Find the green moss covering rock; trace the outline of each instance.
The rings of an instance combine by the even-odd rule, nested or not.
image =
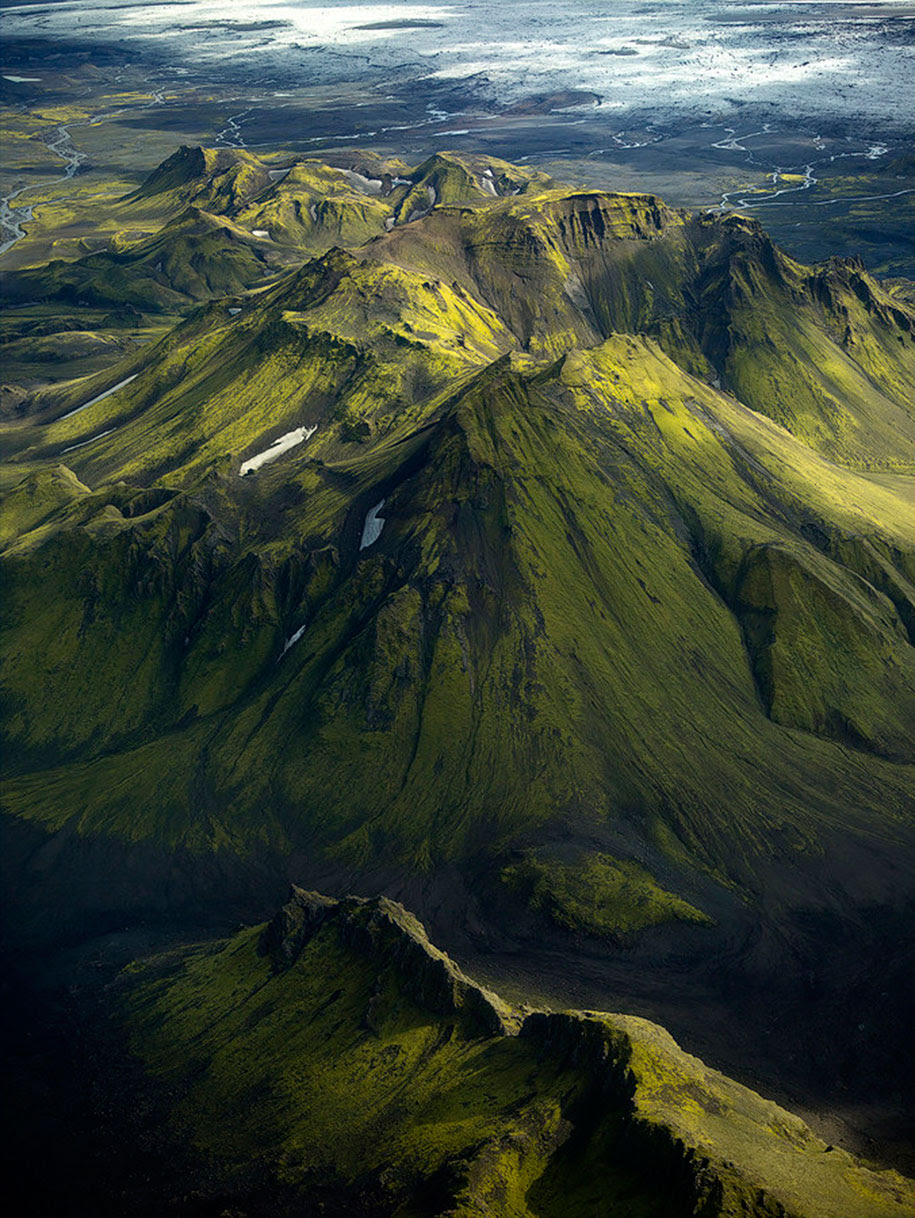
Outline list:
[[[248,230],[257,210],[312,193],[386,212],[376,239],[348,250],[334,248],[258,285],[194,307],[176,327],[107,370],[31,393],[28,409],[1,425],[4,616],[0,628],[0,717],[5,735],[3,811],[42,830],[249,859],[263,850],[353,877],[382,866],[401,880],[448,880],[585,933],[630,938],[655,925],[695,937],[702,917],[749,909],[781,914],[904,901],[915,850],[915,714],[914,313],[852,263],[806,268],[781,254],[755,223],[676,212],[652,196],[567,189],[497,162],[443,154],[416,168],[358,159],[356,169],[296,159],[279,177],[249,154],[184,151],[116,210],[166,227],[104,258],[150,257],[191,223],[257,257],[270,243]],[[401,203],[429,187],[437,199],[425,218],[401,218]],[[180,258],[184,275],[208,277],[210,267]],[[822,860],[844,859],[838,879]]]
[[[123,1011],[136,1053],[157,1080],[181,1094],[172,1111],[172,1133],[187,1147],[207,1190],[223,1198],[268,1195],[271,1187],[332,1214],[522,1218],[583,1218],[618,1212],[645,1218],[836,1218],[903,1218],[915,1200],[913,1185],[895,1172],[868,1170],[843,1151],[826,1146],[796,1117],[684,1053],[664,1030],[643,1019],[609,1014],[521,1012],[475,984],[428,941],[421,926],[400,906],[384,899],[335,901],[295,889],[289,902],[268,927],[246,930],[224,944],[165,957],[128,973]]]
[[[543,914],[564,930],[617,938],[672,920],[707,924],[711,919],[686,901],[663,889],[644,867],[632,860],[618,860],[596,851],[572,862],[532,855],[506,867],[500,877],[503,884],[531,910]]]

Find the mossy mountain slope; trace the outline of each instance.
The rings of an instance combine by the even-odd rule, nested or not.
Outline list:
[[[428,941],[422,927],[403,907],[385,899],[336,901],[297,889],[267,928],[252,928],[217,946],[158,959],[127,973],[123,1012],[136,1054],[172,1095],[172,1131],[209,1193],[272,1214],[291,1212],[304,1199],[331,1215],[569,1218],[619,1212],[646,1218],[737,1218],[903,1218],[915,1202],[912,1184],[896,1173],[872,1171],[816,1137],[801,1120],[683,1052],[666,1031],[643,1019],[592,1012],[547,1013],[516,1009],[471,981]]]
[[[148,312],[180,313],[196,302],[237,292],[262,280],[272,272],[262,242],[235,224],[191,206],[164,226],[158,233],[135,244],[114,240],[110,251],[93,254],[73,262],[53,261],[47,267],[25,270],[9,278],[4,287],[10,300],[45,300],[93,307],[128,306]]]
[[[554,190],[529,197],[496,201],[488,208],[441,208],[421,224],[395,231],[366,250],[370,256],[453,278],[499,313],[524,348],[535,354],[558,354],[574,345],[590,346],[613,333],[652,333],[683,370],[722,385],[752,409],[768,415],[828,457],[854,465],[911,471],[915,457],[912,402],[915,398],[915,313],[883,289],[854,261],[804,268],[779,250],[756,222],[739,217],[692,216],[666,207],[652,196]]]
[[[703,909],[694,885],[759,885],[775,843],[786,874],[808,876],[790,900],[814,900],[825,842],[846,835],[885,860],[846,884],[852,901],[885,894],[910,839],[915,672],[911,640],[914,522],[903,494],[818,458],[785,431],[684,373],[649,339],[618,337],[549,365],[507,355],[362,444],[326,409],[312,438],[247,479],[219,460],[182,488],[107,479],[8,546],[4,686],[16,776],[6,786],[6,807],[56,829],[74,817],[82,829],[203,847],[270,840],[284,848],[305,844],[359,869],[382,855],[421,872],[484,855],[490,868],[512,844],[601,837],[612,856],[633,832],[669,888]],[[383,498],[383,534],[361,550],[365,514]],[[82,481],[95,481],[99,456],[70,457]],[[160,419],[140,436],[167,433]]]
[[[4,809],[47,829],[244,856],[260,847],[350,876],[432,877],[455,872],[488,901],[526,904],[556,925],[622,939],[670,920],[692,937],[747,910],[852,909],[903,899],[915,801],[915,525],[910,470],[912,314],[854,266],[798,267],[748,221],[686,217],[649,197],[552,190],[511,170],[490,170],[502,196],[441,205],[355,251],[331,250],[258,292],[210,303],[111,371],[36,394],[29,416],[3,428],[6,474],[2,712],[7,739]],[[486,169],[445,156],[416,172],[461,195]],[[165,194],[199,179],[181,161],[159,176]],[[591,896],[573,882],[578,865],[596,868]]]
[[[174,250],[172,273],[184,262],[201,264],[207,251],[191,249],[192,242],[206,243],[203,221],[252,244],[262,262],[261,278],[272,268],[293,265],[336,246],[355,248],[393,228],[428,212],[441,201],[486,205],[502,195],[527,193],[551,184],[548,176],[491,158],[440,154],[412,169],[398,159],[386,160],[355,149],[332,165],[299,156],[260,158],[245,150],[182,147],[153,171],[140,188],[100,210],[96,240],[107,239],[109,248],[101,253],[56,261],[2,276],[4,294],[11,300],[139,302],[145,308],[184,304],[188,301],[163,300],[154,280],[147,286],[148,300],[144,301],[142,285],[127,296],[113,269],[145,265],[144,252],[155,254],[153,265]],[[197,229],[189,232],[188,217],[197,218]],[[246,286],[258,277],[247,268]],[[197,292],[192,299],[218,294]],[[226,280],[223,294],[235,290]]]
[[[7,434],[7,446],[29,460],[73,451],[104,430],[111,439],[89,448],[97,482],[120,476],[187,484],[215,463],[238,464],[299,425],[320,427],[307,451],[339,450],[342,436],[378,437],[421,419],[436,391],[494,360],[517,344],[499,318],[460,288],[398,267],[366,262],[337,249],[250,299],[241,298],[196,313],[152,348],[112,371],[36,394],[31,408],[41,425]],[[113,396],[106,391],[128,379],[132,380]]]

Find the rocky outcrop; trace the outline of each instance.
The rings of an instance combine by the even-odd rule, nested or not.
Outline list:
[[[623,1197],[648,1213],[680,1218],[898,1218],[911,1212],[912,1183],[894,1172],[873,1170],[817,1137],[803,1120],[685,1052],[665,1029],[643,1018],[600,1011],[517,1011],[470,979],[429,940],[423,927],[402,905],[383,897],[335,899],[294,886],[286,904],[258,934],[246,929],[220,947],[191,951],[183,967],[140,987],[132,1005],[136,1046],[157,1069],[186,1078],[190,1059],[197,1072],[182,1111],[215,1154],[214,1163],[236,1180],[250,1180],[251,1160],[283,1162],[285,1179],[306,1205],[332,1195],[333,1213],[422,1214],[430,1218],[558,1218],[568,1213],[596,1214]]]
[[[431,944],[421,923],[400,904],[385,897],[366,899],[351,896],[339,901],[293,886],[288,901],[265,928],[261,949],[269,954],[277,971],[293,967],[307,944],[324,926],[331,925],[339,936],[341,944],[357,952],[380,971],[392,970],[403,993],[421,1008],[435,1015],[458,1015],[464,1024],[480,1035],[510,1035],[516,1033],[520,1019],[497,995],[471,981],[449,957]]]

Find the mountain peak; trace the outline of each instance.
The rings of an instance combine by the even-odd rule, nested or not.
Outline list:
[[[421,923],[400,904],[385,897],[333,899],[292,886],[290,898],[264,930],[262,945],[277,969],[293,968],[307,944],[325,927],[333,927],[341,943],[365,959],[372,968],[392,971],[400,988],[421,1008],[435,1015],[458,1015],[471,1029],[482,1035],[508,1034],[517,1030],[518,1020],[499,997],[470,980],[447,955],[432,945]]]
[[[684,1218],[900,1218],[910,1210],[913,1185],[895,1172],[874,1170],[818,1138],[800,1118],[692,1057],[662,1028],[646,1019],[594,1010],[517,1011],[472,982],[428,940],[422,927],[401,905],[385,898],[335,900],[297,889],[268,930],[246,929],[229,941],[148,965],[130,974],[125,1015],[137,1054],[160,1080],[186,1080],[173,1119],[207,1162],[207,1187],[217,1190],[255,1177],[260,1191],[282,1178],[291,1213],[319,1179],[336,1212],[359,1212],[550,1217],[603,1212],[608,1198],[625,1201],[625,1211]],[[271,970],[257,950],[258,937],[274,951],[292,935],[296,943]]]

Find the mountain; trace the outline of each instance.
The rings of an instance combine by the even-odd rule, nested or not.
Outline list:
[[[875,476],[908,460],[913,316],[848,266],[772,275],[786,260],[745,221],[691,221],[647,199],[549,193],[540,201],[443,210],[356,253],[331,252],[233,308],[211,305],[107,375],[38,395],[36,423],[7,433],[13,463],[65,462],[93,494],[10,542],[6,691],[25,707],[40,663],[42,696],[9,722],[25,793],[36,764],[66,787],[87,764],[139,773],[131,754],[206,737],[215,770],[200,777],[220,809],[209,830],[179,812],[187,777],[174,759],[176,821],[159,806],[145,832],[174,841],[263,834],[288,843],[314,839],[371,855],[370,826],[427,867],[484,849],[496,853],[540,822],[610,824],[621,814],[658,847],[668,830],[705,870],[747,878],[759,833],[788,822],[797,845],[854,822],[905,832],[892,814],[908,806],[915,702],[912,518],[905,479]],[[823,358],[800,373],[790,351],[778,367],[790,388],[760,412],[715,384],[765,384],[776,346],[745,338],[746,317],[721,290],[729,347],[712,363],[721,338],[694,299],[701,274],[733,284],[748,264],[757,249],[758,313],[815,336]],[[828,399],[839,358],[869,390],[837,419]],[[365,513],[383,498],[386,529],[376,546],[360,549]],[[830,329],[837,309],[853,319],[859,336],[846,350]],[[668,289],[666,328],[645,282],[649,272]],[[146,818],[122,778],[115,786],[135,829]],[[88,828],[110,797],[103,782],[79,815]],[[853,441],[869,466],[855,469],[828,460]],[[51,814],[49,787],[30,816],[72,816],[70,796]],[[878,353],[894,340],[901,355],[880,384]],[[57,668],[62,640],[80,638],[76,663]],[[744,843],[723,868],[716,838]],[[348,806],[326,807],[326,794],[343,781]],[[274,443],[292,435],[296,443],[262,466]],[[145,678],[128,658],[137,647],[150,659]],[[299,738],[304,751],[285,757],[279,741]],[[123,714],[110,714],[115,686]],[[538,276],[527,301],[519,287]]]
[[[416,168],[355,150],[334,166],[307,157],[263,160],[244,150],[184,147],[158,166],[137,189],[99,212],[98,239],[107,239],[108,248],[72,260],[59,259],[41,267],[29,267],[3,276],[4,293],[14,302],[56,299],[72,303],[136,303],[141,307],[186,306],[188,302],[161,295],[163,285],[195,300],[231,293],[269,273],[271,266],[287,266],[337,246],[359,246],[441,203],[485,203],[504,195],[519,195],[551,184],[547,175],[509,165],[494,158],[438,154]],[[231,284],[233,255],[229,241],[246,242],[263,265],[233,268],[240,282]],[[138,269],[141,275],[165,261],[159,280],[149,277],[139,284],[133,282]],[[223,281],[197,282],[194,274],[205,266]],[[222,238],[224,248],[214,248],[215,238]]]
[[[915,796],[915,311],[852,262],[801,267],[743,217],[689,216],[651,197],[563,189],[522,170],[447,156],[431,159],[398,185],[360,191],[396,221],[359,248],[327,250],[306,263],[193,309],[165,335],[100,374],[40,389],[2,430],[4,619],[0,633],[0,713],[6,738],[2,829],[9,838],[16,933],[40,943],[49,902],[67,911],[56,935],[152,917],[260,916],[286,877],[335,892],[382,891],[414,906],[450,950],[522,961],[541,985],[614,993],[738,1063],[751,1028],[788,1087],[835,1081],[898,1106],[910,1081],[901,1053],[912,981],[899,931],[911,901]],[[220,179],[222,162],[182,154],[147,192],[176,200]]]
[[[153,236],[111,251],[92,254],[73,262],[55,261],[42,268],[27,269],[10,277],[4,288],[12,302],[38,299],[97,307],[128,306],[150,312],[177,312],[192,303],[237,292],[270,274],[262,243],[233,223],[190,206]]]
[[[526,350],[547,355],[578,345],[590,346],[613,333],[650,333],[685,371],[717,382],[751,408],[770,417],[828,457],[858,466],[910,469],[913,458],[912,386],[915,375],[915,335],[910,308],[882,288],[855,261],[831,262],[812,269],[797,264],[774,245],[757,222],[738,216],[696,216],[670,209],[651,196],[615,196],[558,190],[487,208],[437,211],[425,226],[404,228],[367,252],[409,267],[453,276],[507,321]]]
[[[137,1054],[167,1097],[176,1152],[207,1164],[197,1204],[235,1205],[250,1214],[298,1214],[303,1200],[325,1214],[490,1216],[525,1218],[617,1212],[667,1218],[737,1215],[788,1218],[903,1218],[915,1202],[912,1184],[894,1172],[870,1170],[815,1136],[801,1120],[683,1052],[667,1032],[646,1020],[591,1011],[550,1012],[516,1008],[470,980],[428,940],[421,925],[401,906],[385,899],[335,901],[297,889],[273,922],[212,946],[155,959],[121,981],[123,1018]],[[171,1188],[180,1193],[181,1170],[171,1176]]]

